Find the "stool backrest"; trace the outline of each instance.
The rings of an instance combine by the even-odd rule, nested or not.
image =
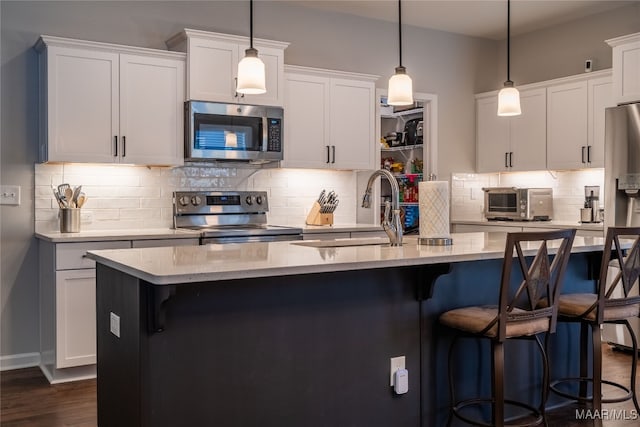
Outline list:
[[[619,306],[640,304],[640,296],[631,290],[637,290],[640,285],[638,279],[640,275],[640,227],[609,227],[607,231],[597,291],[598,295],[596,319],[600,324],[604,319],[604,308],[608,306]],[[609,268],[610,262],[618,269],[617,273],[609,277]],[[625,247],[629,248],[625,256]]]
[[[555,332],[558,309],[556,302],[559,295],[564,275],[571,251],[576,231],[575,228],[555,231],[508,233],[503,264],[499,302],[498,327],[497,339],[503,341],[506,337],[506,326],[508,322],[524,321],[542,318],[547,318],[549,322],[549,332]],[[513,291],[511,284],[514,272],[514,263],[521,273],[523,279],[518,287]],[[529,263],[525,257],[524,252],[537,246],[537,252]],[[557,247],[555,255],[550,254],[549,249]]]

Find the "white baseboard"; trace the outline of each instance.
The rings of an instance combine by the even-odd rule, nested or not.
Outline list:
[[[27,353],[3,356],[0,356],[0,371],[12,370],[17,369],[31,367],[35,367],[40,365],[40,353],[36,352],[31,353]]]

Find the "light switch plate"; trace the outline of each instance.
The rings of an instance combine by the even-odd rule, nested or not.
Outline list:
[[[116,336],[116,337],[120,338],[120,317],[114,313],[110,311],[110,332]]]
[[[17,185],[0,185],[0,204],[5,205],[16,205],[16,206],[20,205],[20,199],[21,187]]]

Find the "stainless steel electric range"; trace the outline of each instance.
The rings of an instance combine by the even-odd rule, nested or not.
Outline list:
[[[271,241],[302,240],[302,229],[294,227],[267,225],[267,214],[269,207],[266,191],[177,191],[173,195],[174,228],[179,229],[201,230],[200,244],[215,243],[233,243]]]

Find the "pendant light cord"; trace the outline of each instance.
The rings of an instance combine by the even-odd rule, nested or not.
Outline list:
[[[508,35],[507,39],[507,81],[510,82],[510,29],[510,0],[508,0],[508,9],[507,30]]]
[[[250,0],[250,48],[253,49],[253,0]]]
[[[402,67],[402,19],[401,4],[401,0],[398,0],[398,6],[399,26],[398,25],[399,33],[399,66]]]

